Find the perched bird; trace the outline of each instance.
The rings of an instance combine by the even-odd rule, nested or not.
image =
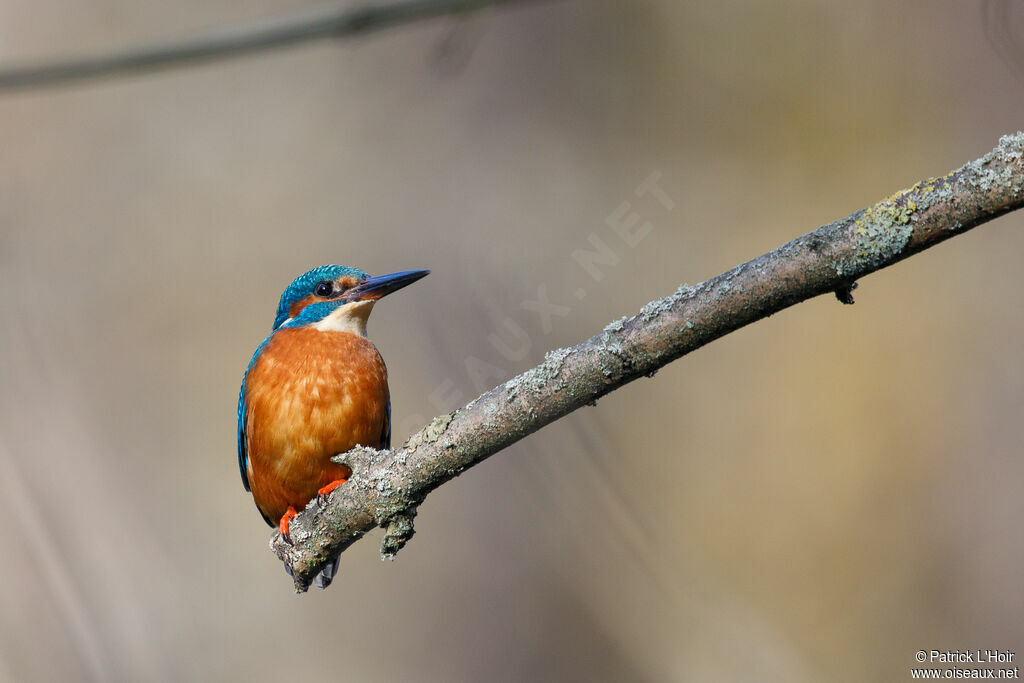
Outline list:
[[[282,294],[271,333],[257,348],[243,376],[238,405],[238,459],[243,486],[251,492],[262,517],[288,540],[290,520],[316,496],[326,496],[352,476],[349,467],[331,462],[330,458],[358,445],[389,449],[391,432],[389,388],[385,363],[366,335],[366,321],[377,300],[428,275],[428,270],[406,271],[375,277],[355,268],[327,264],[313,269],[295,279]],[[324,587],[333,579],[337,557],[318,578],[317,585]]]

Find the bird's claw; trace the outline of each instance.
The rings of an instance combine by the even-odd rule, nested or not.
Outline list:
[[[325,506],[331,493],[337,488],[347,481],[347,479],[341,479],[332,482],[319,489],[316,497],[318,505],[321,508]]]
[[[293,506],[289,506],[279,522],[279,536],[287,545],[292,545],[292,541],[290,535],[290,522],[297,514]]]

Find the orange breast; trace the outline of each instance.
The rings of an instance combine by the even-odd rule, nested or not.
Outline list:
[[[388,391],[386,367],[375,347],[365,337],[345,332],[324,332],[309,328],[283,328],[275,333],[250,370],[246,382],[246,434],[248,453],[248,478],[256,504],[267,518],[276,522],[291,505],[300,510],[316,495],[318,489],[336,480],[348,478],[351,473],[348,467],[331,463],[329,458],[359,445],[379,447],[387,421]]]

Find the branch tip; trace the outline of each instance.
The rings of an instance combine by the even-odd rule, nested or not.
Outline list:
[[[415,532],[413,521],[417,513],[417,508],[412,506],[403,513],[393,516],[388,522],[385,530],[385,534],[381,542],[380,554],[382,560],[393,560],[397,554],[413,536]]]
[[[838,301],[846,305],[852,305],[855,303],[852,291],[858,287],[858,283],[855,281],[853,282],[841,284],[834,292],[835,295]]]

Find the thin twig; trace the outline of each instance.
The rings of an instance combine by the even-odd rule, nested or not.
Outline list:
[[[416,507],[428,493],[489,456],[555,420],[640,377],[648,376],[669,362],[739,328],[818,295],[835,292],[845,302],[857,279],[1024,205],[1024,132],[1002,138],[994,151],[945,176],[924,181],[881,202],[807,234],[697,286],[682,285],[675,293],[645,305],[638,314],[613,322],[595,336],[573,347],[551,351],[540,365],[487,392],[462,409],[435,419],[399,449],[388,451],[359,448],[334,458],[351,466],[353,478],[335,491],[323,508],[313,503],[291,523],[291,545],[275,534],[270,544],[294,579],[296,591],[304,591],[325,562],[378,525],[386,529],[381,555],[393,556],[412,535]]]
[[[145,70],[167,69],[234,57],[321,39],[349,37],[434,16],[464,12],[490,5],[505,4],[514,0],[407,0],[390,4],[352,9],[327,8],[259,25],[225,30],[204,36],[122,50],[108,54],[0,69],[0,90],[50,86],[73,81],[123,74]]]

